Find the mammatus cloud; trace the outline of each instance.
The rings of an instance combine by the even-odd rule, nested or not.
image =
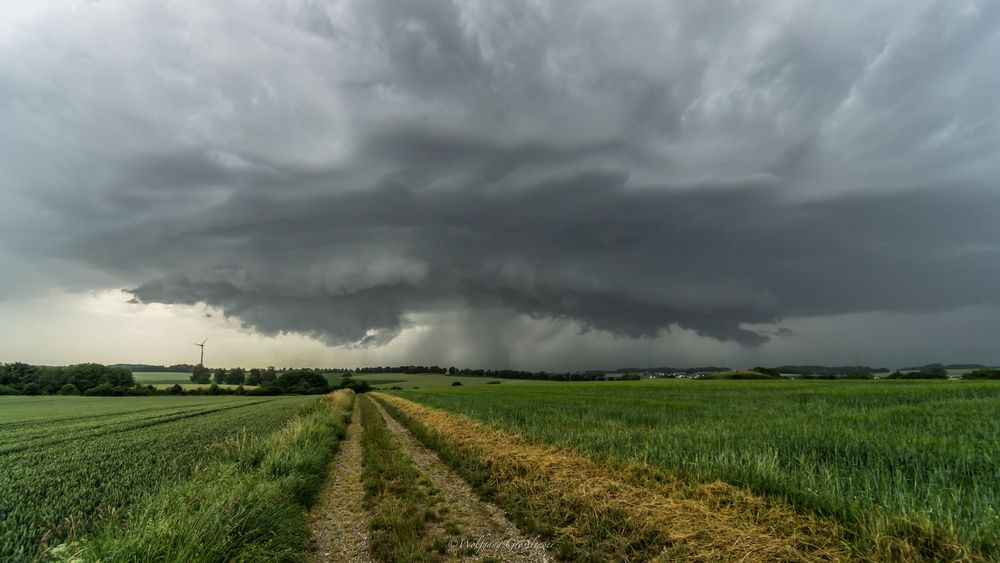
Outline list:
[[[505,349],[526,349],[503,325],[519,318],[552,319],[621,339],[645,338],[679,327],[721,341],[756,347],[773,336],[759,327],[791,318],[886,312],[926,312],[1000,303],[1000,232],[989,210],[997,208],[998,79],[991,63],[1000,55],[1000,7],[991,2],[863,2],[826,8],[789,3],[589,2],[232,2],[88,4],[42,10],[0,37],[0,178],[5,253],[75,263],[128,287],[141,303],[209,304],[264,333],[300,332],[333,344],[384,345],[406,328],[437,321],[465,327],[438,331],[488,351],[489,333],[506,340]],[[93,285],[93,273],[83,280],[61,275],[52,285]]]

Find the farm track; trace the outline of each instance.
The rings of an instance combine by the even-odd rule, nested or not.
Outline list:
[[[362,468],[361,439],[362,432],[359,400],[355,400],[351,420],[338,453],[331,465],[332,471],[309,517],[311,534],[315,548],[307,555],[311,562],[370,563],[375,561],[371,554],[368,535],[369,516],[364,507],[364,491],[361,479]]]
[[[441,461],[437,454],[423,445],[376,401],[372,401],[385,421],[388,428],[423,475],[429,479],[438,493],[436,500],[462,531],[461,537],[446,537],[445,540],[460,543],[452,548],[451,559],[461,561],[481,561],[485,556],[495,560],[521,563],[556,561],[555,557],[519,530],[498,507],[480,499],[465,480]],[[478,552],[468,546],[477,541],[482,550]],[[529,549],[511,549],[510,546],[533,546]],[[460,547],[465,547],[469,553],[465,556],[458,555],[463,551]],[[434,530],[440,535],[444,535],[443,530]]]

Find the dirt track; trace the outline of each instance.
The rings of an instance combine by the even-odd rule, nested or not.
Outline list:
[[[480,499],[465,480],[442,462],[436,453],[423,446],[413,435],[390,415],[385,410],[377,401],[373,401],[384,418],[390,431],[397,439],[423,475],[430,480],[439,492],[438,502],[447,508],[447,515],[458,523],[462,533],[453,537],[446,537],[450,547],[449,556],[456,560],[481,561],[485,556],[499,561],[521,562],[543,562],[557,560],[543,547],[545,542],[525,535],[513,524],[499,508]]]
[[[359,405],[356,398],[350,423],[338,454],[332,463],[331,472],[316,504],[310,514],[310,529],[315,548],[309,555],[309,560],[315,562],[364,563],[374,562],[369,546],[368,529],[369,516],[363,505],[364,493],[361,477],[362,472],[361,439],[362,432]]]
[[[449,547],[442,559],[454,561],[480,561],[484,559],[514,562],[540,562],[557,560],[545,549],[543,541],[523,535],[499,508],[478,498],[467,482],[442,462],[435,453],[425,447],[407,430],[388,414],[377,401],[372,401],[385,420],[390,431],[435,491],[437,505],[445,510],[449,521],[456,525],[450,532],[439,526],[431,532],[445,542]],[[361,396],[356,399],[350,424],[340,450],[333,462],[330,475],[309,518],[313,547],[308,556],[312,562],[367,563],[375,561],[369,543],[369,515],[364,506],[364,488],[362,482],[362,429],[359,405]]]

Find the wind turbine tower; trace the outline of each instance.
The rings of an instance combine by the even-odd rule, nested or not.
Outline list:
[[[199,346],[201,349],[200,363],[198,364],[202,367],[204,367],[203,360],[204,362],[204,345],[207,340],[207,338],[201,343],[194,343],[194,345]]]

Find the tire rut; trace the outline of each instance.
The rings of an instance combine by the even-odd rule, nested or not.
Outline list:
[[[453,560],[470,561],[481,561],[485,558],[510,562],[538,562],[557,561],[557,559],[540,539],[527,536],[518,529],[498,507],[479,498],[468,483],[459,475],[443,463],[435,452],[427,448],[383,408],[379,401],[372,401],[384,419],[390,431],[396,438],[417,467],[433,484],[438,490],[437,501],[446,508],[449,519],[456,520],[462,533],[448,537],[449,555]]]
[[[365,563],[375,563],[369,544],[369,515],[364,506],[364,488],[361,480],[362,468],[361,440],[362,432],[358,396],[354,403],[351,419],[339,451],[331,465],[332,471],[325,484],[318,501],[310,513],[311,536],[315,547],[307,555],[310,562]]]

